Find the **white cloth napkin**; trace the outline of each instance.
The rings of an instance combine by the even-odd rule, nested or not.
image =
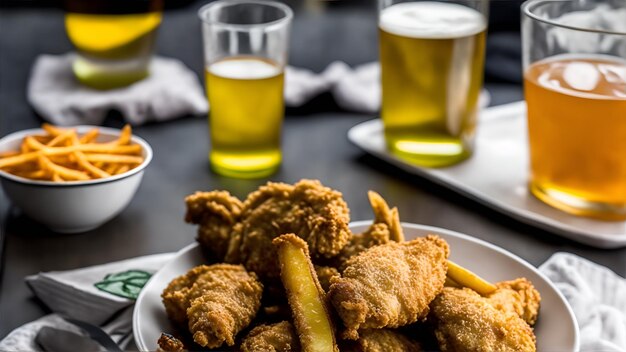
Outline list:
[[[163,121],[187,115],[207,114],[208,106],[203,89],[196,74],[176,59],[157,57],[152,60],[149,77],[127,87],[102,91],[89,88],[82,85],[77,81],[72,72],[72,61],[75,54],[66,54],[60,56],[42,55],[37,59],[32,70],[27,92],[29,101],[36,111],[45,119],[57,125],[75,125],[79,124],[100,125],[104,120],[108,111],[114,109],[120,111],[128,123],[137,125],[152,121]]]
[[[40,273],[26,278],[27,283],[37,297],[47,305],[54,313],[22,326],[9,333],[0,343],[0,351],[37,351],[42,350],[34,340],[37,333],[43,326],[51,326],[77,333],[81,333],[79,328],[63,320],[61,316],[64,316],[99,326],[107,333],[122,347],[126,346],[132,337],[132,315],[134,299],[122,297],[97,288],[97,284],[105,290],[112,290],[119,287],[120,282],[115,282],[116,278],[129,277],[128,272],[140,274],[147,273],[145,277],[154,273],[164,264],[173,257],[174,253],[168,253],[140,257],[101,265],[72,270]],[[141,279],[141,275],[135,275],[140,276],[139,281],[126,280],[127,284],[144,284],[146,279]],[[137,292],[133,290],[131,294]]]
[[[543,264],[539,268],[556,286],[563,294],[572,308],[578,322],[581,340],[580,351],[591,351],[626,351],[626,280],[608,269],[578,256],[568,253],[556,253]]]
[[[28,89],[28,98],[30,103],[41,116],[52,123],[60,125],[70,125],[83,124],[98,125],[102,123],[108,111],[114,109],[119,111],[130,124],[138,125],[151,121],[164,121],[188,115],[199,115],[208,113],[208,105],[203,88],[196,74],[178,60],[168,58],[156,57],[151,64],[151,75],[146,79],[124,88],[102,91],[88,88],[80,84],[73,75],[71,66],[74,54],[59,55],[43,55],[38,58],[32,71]],[[300,107],[318,94],[328,91],[332,93],[338,105],[346,110],[367,113],[374,113],[380,108],[380,68],[377,62],[368,63],[352,69],[345,62],[335,61],[319,74],[302,68],[287,67],[285,75],[285,104],[290,107]]]
[[[59,314],[98,325],[114,339],[122,348],[127,345],[132,337],[131,328],[133,300],[120,297],[96,289],[94,285],[102,280],[108,275],[134,270],[139,270],[153,273],[174,255],[169,253],[142,257],[118,262],[69,271],[41,273],[26,279],[35,294],[55,313],[15,329],[0,342],[0,351],[35,351],[40,349],[33,340],[42,326],[51,326],[79,333],[79,329],[63,320]],[[606,268],[570,253],[556,253],[540,267],[541,271],[553,281],[571,305],[578,321],[581,335],[581,351],[626,351],[626,281]]]

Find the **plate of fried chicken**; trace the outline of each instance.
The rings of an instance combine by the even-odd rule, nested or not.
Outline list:
[[[578,351],[578,329],[573,313],[563,297],[550,281],[531,265],[507,251],[475,238],[445,229],[400,222],[398,208],[390,208],[382,197],[373,191],[368,193],[374,214],[374,221],[350,222],[348,207],[340,193],[312,180],[302,180],[295,184],[267,183],[242,201],[223,191],[198,192],[186,198],[186,222],[198,225],[198,241],[184,248],[146,283],[136,303],[133,320],[134,337],[139,350],[183,351],[208,350],[259,351],[512,351]]]

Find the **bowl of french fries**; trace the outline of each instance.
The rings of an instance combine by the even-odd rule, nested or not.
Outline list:
[[[73,233],[84,232],[100,226],[120,213],[131,201],[141,182],[144,170],[152,158],[152,149],[146,141],[139,137],[133,135],[129,124],[122,129],[91,126],[60,127],[44,124],[42,128],[25,130],[10,134],[0,139],[0,184],[11,201],[28,216],[56,232],[65,233]]]

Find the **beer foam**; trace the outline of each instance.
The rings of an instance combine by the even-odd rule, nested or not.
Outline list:
[[[382,30],[397,35],[416,38],[449,39],[470,36],[485,30],[486,26],[486,19],[481,13],[472,8],[452,3],[425,1],[399,3],[383,9],[380,16],[379,25]]]
[[[281,69],[277,66],[262,60],[253,58],[237,58],[233,59],[227,59],[214,63],[209,66],[209,72],[217,76],[234,79],[262,79],[276,76],[281,73]]]

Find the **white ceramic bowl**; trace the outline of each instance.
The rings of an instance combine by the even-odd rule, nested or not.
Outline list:
[[[68,233],[84,232],[98,227],[116,216],[129,204],[140,184],[145,169],[152,159],[152,149],[144,139],[132,135],[132,142],[141,146],[144,160],[140,165],[124,173],[106,178],[84,181],[72,181],[60,183],[49,181],[32,180],[10,174],[0,170],[0,182],[5,192],[15,205],[31,218],[41,223],[55,232]],[[45,133],[42,129],[29,129],[10,134],[0,139],[0,152],[18,150],[23,138],[28,135]],[[80,135],[93,128],[98,128],[100,133],[96,141],[105,142],[117,139],[121,130],[96,126],[76,126],[77,131]]]

